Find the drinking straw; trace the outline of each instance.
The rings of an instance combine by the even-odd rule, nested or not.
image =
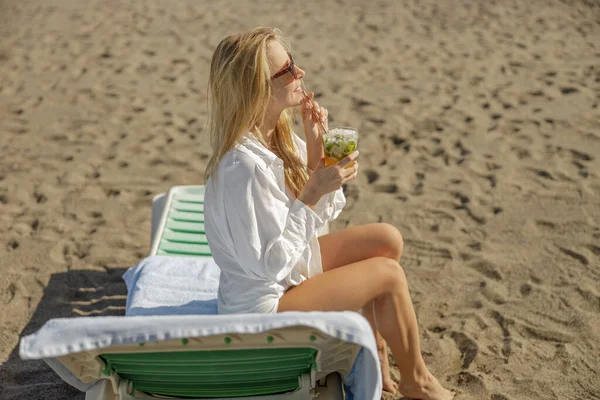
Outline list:
[[[328,134],[328,131],[323,124],[320,117],[317,114],[316,116],[322,131],[326,134]],[[307,101],[311,102],[312,104],[312,100],[310,100],[308,95],[306,91],[303,89],[302,88],[303,95]],[[313,115],[315,115],[316,111],[314,107],[312,111],[313,113]]]

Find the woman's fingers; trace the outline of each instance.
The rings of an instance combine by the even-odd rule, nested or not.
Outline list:
[[[325,126],[326,129],[328,129],[328,110],[324,108],[322,108],[322,122]]]
[[[318,118],[322,124],[326,124],[327,120],[328,111],[326,108],[322,107],[320,107],[319,111],[317,114]]]
[[[321,111],[318,102],[314,101],[312,103],[312,120],[315,124],[316,123],[319,121],[320,117],[320,113]]]
[[[314,94],[315,93],[311,92],[309,93],[308,93],[307,97],[305,97],[304,96],[303,101],[306,103],[310,104],[312,99],[313,99],[314,95]]]
[[[342,185],[352,180],[356,179],[358,173],[357,171],[353,173],[342,179]]]
[[[314,93],[312,92],[308,94],[308,100],[305,96],[304,103],[302,107],[302,115],[305,120],[309,120],[314,124],[322,124],[328,130],[328,110],[325,108],[320,106],[317,101],[311,101],[314,97]]]
[[[302,110],[303,115],[306,116],[312,114],[312,110],[313,106],[311,101],[314,96],[314,92],[312,92],[308,94],[308,98],[304,97],[303,101]]]
[[[345,178],[344,179],[344,183],[348,182],[348,181],[356,179],[356,178],[358,174],[358,162],[352,170],[354,171]]]
[[[341,170],[341,175],[344,179],[345,178],[352,175],[357,173],[358,169],[358,162],[354,161],[352,165],[353,166],[346,167]]]
[[[338,163],[336,164],[343,168],[344,167],[348,164],[354,161],[358,156],[360,151],[356,150],[343,159]]]

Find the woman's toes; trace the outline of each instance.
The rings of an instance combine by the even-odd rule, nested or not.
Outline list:
[[[389,392],[393,394],[397,394],[398,388],[398,384],[391,379],[384,379],[383,382],[383,390]]]

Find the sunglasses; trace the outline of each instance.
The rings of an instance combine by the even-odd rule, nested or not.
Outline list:
[[[273,80],[288,73],[288,72],[291,73],[294,78],[296,78],[296,74],[295,65],[292,56],[290,52],[287,53],[290,59],[290,65],[273,75],[270,79]]]

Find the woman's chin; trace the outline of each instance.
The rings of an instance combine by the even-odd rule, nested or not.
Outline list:
[[[294,97],[290,98],[286,107],[287,108],[293,108],[301,106],[303,103],[303,97],[302,95],[298,93],[294,93]]]
[[[303,104],[303,100],[301,99],[299,100],[294,100],[289,102],[288,104],[289,104],[287,108],[293,108],[301,106]]]

